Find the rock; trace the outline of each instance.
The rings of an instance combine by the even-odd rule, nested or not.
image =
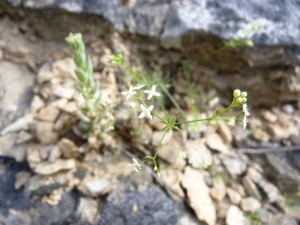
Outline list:
[[[295,193],[300,187],[300,174],[297,169],[296,169],[290,165],[293,165],[285,153],[267,153],[266,156],[268,162],[271,166],[270,174],[268,175],[275,177],[277,182],[277,186],[282,193]],[[295,158],[295,155],[292,155],[293,158]]]
[[[59,159],[62,153],[61,152],[60,148],[57,146],[53,146],[53,147],[50,151],[48,158],[48,162],[54,162],[58,159]]]
[[[271,219],[269,223],[271,225],[296,225],[299,223],[296,220],[289,217],[283,214],[278,214],[274,215]]]
[[[59,115],[60,111],[57,109],[53,107],[49,106],[46,107],[41,109],[36,116],[36,119],[43,121],[50,122],[55,122],[57,118]]]
[[[26,191],[32,195],[45,195],[50,193],[54,190],[60,187],[67,186],[67,185],[73,177],[72,173],[68,172],[60,172],[58,173],[50,175],[52,176],[44,175],[36,175],[32,176],[28,182],[25,187]]]
[[[226,195],[226,187],[222,179],[217,179],[219,180],[215,180],[214,183],[213,187],[210,190],[210,196],[218,203],[222,202],[222,201]]]
[[[81,197],[79,200],[79,202],[76,211],[76,215],[80,218],[80,222],[83,224],[89,223],[90,224],[98,224],[96,223],[97,217],[99,204],[97,200],[91,199],[92,198]],[[89,208],[88,209],[88,210],[85,209]]]
[[[15,133],[7,133],[9,134],[0,137],[0,144],[1,148],[0,149],[0,156],[10,157],[14,158],[17,162],[23,162],[26,158],[26,151],[27,145],[25,144],[15,144],[17,138],[17,134]]]
[[[67,103],[64,108],[61,109],[62,111],[73,114],[78,114],[79,112],[79,108],[78,110],[77,103],[75,101],[71,101]]]
[[[270,135],[265,131],[261,129],[257,128],[258,129],[254,129],[252,130],[252,134],[254,138],[254,139],[262,142],[268,142],[270,139]]]
[[[249,195],[259,200],[263,199],[262,198],[255,184],[252,180],[251,177],[250,177],[246,175],[246,176],[243,177],[243,185]]]
[[[10,111],[11,113],[17,111],[21,111],[28,107],[30,103],[32,96],[31,88],[33,87],[34,83],[35,75],[29,71],[27,67],[23,65],[19,65],[12,63],[8,61],[4,61],[0,63],[0,76],[1,82],[5,88],[5,94],[0,102],[0,108],[5,111]],[[14,45],[19,45],[18,43]]]
[[[62,138],[58,143],[57,145],[59,148],[61,152],[63,157],[66,158],[74,158],[79,156],[80,154],[78,148],[75,144],[75,143],[68,139],[64,138]]]
[[[54,206],[58,205],[62,198],[63,192],[64,192],[62,188],[58,188],[56,189],[55,189],[48,195],[43,196],[42,198],[42,202],[45,203],[50,204],[48,205]]]
[[[241,175],[246,171],[247,167],[246,163],[238,157],[233,157],[223,156],[221,159],[224,165],[231,176]]]
[[[45,106],[45,102],[44,101],[40,96],[36,95],[34,95],[33,99],[32,99],[30,107],[35,110],[39,110],[41,108]]]
[[[241,195],[238,192],[233,189],[229,188],[227,188],[227,194],[232,204],[239,205],[241,201],[242,197],[241,199]]]
[[[4,135],[8,133],[14,132],[18,132],[22,130],[29,130],[29,125],[32,121],[34,116],[33,114],[28,114],[18,119],[13,123],[6,127],[2,130],[1,135]]]
[[[55,77],[51,70],[51,64],[49,62],[45,62],[47,63],[44,63],[41,67],[38,72],[37,79],[38,79],[38,83],[42,84],[42,83],[46,82],[50,82],[51,80],[55,78]]]
[[[27,150],[27,162],[28,162],[31,169],[34,169],[36,167],[37,163],[40,163],[42,161],[40,157],[39,149],[39,145],[35,144],[29,144]]]
[[[17,190],[21,188],[29,179],[31,175],[29,172],[25,171],[22,171],[18,172],[15,176],[16,179],[15,184],[15,189]]]
[[[75,72],[77,69],[77,68],[74,62],[73,58],[66,58],[54,62],[52,66],[52,70],[55,77],[70,78],[76,79],[76,75]]]
[[[204,143],[204,141],[200,139],[195,139],[197,140],[188,140],[186,144],[187,154],[189,164],[190,164],[195,168],[203,168],[203,167],[212,165],[212,156],[211,152],[206,146]]]
[[[96,197],[109,193],[112,187],[110,181],[106,179],[95,177],[85,177],[82,181],[77,187],[80,192],[85,195],[91,197]]]
[[[226,196],[221,203],[217,204],[217,218],[220,219],[224,220],[226,218],[228,211],[228,210],[231,205],[230,201]]]
[[[290,123],[286,124],[286,126],[281,126],[278,124],[267,123],[267,128],[269,132],[272,136],[274,138],[278,140],[286,139],[292,135],[298,135],[299,133],[299,132],[296,126]]]
[[[170,141],[167,143],[161,146],[161,148],[158,154],[160,158],[161,158],[171,164],[175,164],[179,167],[183,168],[185,165],[186,164],[184,160],[180,157],[178,157],[179,153],[184,149],[185,149],[183,138],[181,133],[179,132],[174,132],[172,136],[172,141]]]
[[[262,117],[267,121],[273,123],[274,123],[278,120],[278,116],[272,112],[267,110],[262,110],[261,113]]]
[[[256,214],[260,219],[262,223],[270,224],[271,225],[269,222],[273,216],[274,215],[270,212],[264,209],[260,209],[256,210],[255,214],[256,212]]]
[[[284,104],[282,105],[282,109],[285,113],[289,114],[293,114],[293,113],[295,110],[294,106],[291,104]]]
[[[199,221],[192,215],[190,214],[192,213],[187,213],[183,215],[178,221],[178,225],[199,225]]]
[[[233,136],[231,131],[228,125],[223,121],[218,121],[218,131],[220,134],[222,138],[226,144],[230,144],[232,142],[233,138]]]
[[[44,162],[38,163],[34,169],[33,169],[35,173],[43,175],[49,175],[55,173],[59,171],[66,170],[70,170],[75,168],[76,166],[76,161],[73,159],[61,160],[63,159],[59,159],[52,163],[46,162]]]
[[[151,142],[153,144],[151,145],[158,146],[163,136],[164,132],[165,131],[154,131],[153,134]],[[162,142],[162,144],[166,144],[171,140],[173,135],[173,131],[172,130],[166,134]]]
[[[259,186],[265,193],[268,197],[270,202],[273,203],[277,201],[280,196],[280,193],[277,187],[265,179],[262,174],[261,174],[253,168],[251,167],[249,168],[248,169],[248,175],[255,183],[259,185]]]
[[[60,131],[65,127],[70,120],[70,116],[66,113],[61,113],[57,120],[56,121],[54,125],[54,130],[59,132]]]
[[[68,100],[72,99],[75,93],[75,89],[73,88],[68,87],[64,87],[60,85],[56,85],[52,87],[52,93],[56,96],[60,98],[61,98],[70,99]]]
[[[39,153],[40,158],[44,161],[48,159],[50,153],[55,146],[54,145],[50,145],[44,146],[42,145],[38,147]]]
[[[243,211],[248,212],[254,212],[260,208],[261,208],[261,203],[256,199],[252,197],[246,197],[248,198],[243,198],[241,201],[241,207]]]
[[[29,141],[33,139],[34,138],[32,134],[28,132],[22,130],[22,132],[21,130],[18,134],[18,138],[17,136],[16,142],[17,144],[21,144]]]
[[[228,210],[228,212],[226,218],[226,225],[239,225],[244,224],[245,217],[244,219],[243,213],[237,206],[233,205],[231,205]]]
[[[246,195],[244,187],[240,184],[238,183],[233,183],[231,186],[233,190],[235,190],[237,192],[243,197]]]
[[[209,190],[204,181],[203,176],[200,171],[193,169],[189,166],[185,168],[185,171],[182,178],[182,185],[187,191],[187,195],[190,201],[190,206],[194,209],[198,219],[201,221],[205,221],[208,225],[214,225],[216,222],[216,212],[215,207],[209,195]]]
[[[65,108],[68,102],[68,99],[64,98],[59,98],[59,99],[52,101],[49,103],[49,106],[55,107],[61,110]]]
[[[34,121],[30,124],[30,126],[31,130],[41,144],[45,145],[56,144],[59,138],[59,134],[53,130],[53,123],[48,122]]]
[[[185,196],[183,191],[180,185],[180,182],[182,178],[182,173],[176,168],[170,167],[166,167],[162,166],[164,167],[160,167],[161,176],[166,188],[165,188],[168,194],[173,200],[178,202],[182,200]]]
[[[229,152],[228,146],[226,146],[221,137],[221,136],[216,133],[210,133],[205,137],[206,145],[211,149],[225,154]]]

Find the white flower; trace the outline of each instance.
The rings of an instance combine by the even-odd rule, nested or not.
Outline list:
[[[146,85],[140,85],[138,84],[134,87],[132,88],[135,90],[140,89],[144,87]]]
[[[247,103],[243,104],[242,108],[243,106],[243,111],[245,114],[245,116],[250,116],[249,109],[247,108],[247,104],[245,104]]]
[[[139,171],[142,167],[142,165],[141,164],[137,162],[137,160],[133,158],[133,163],[128,165],[134,170],[134,171],[139,172]]]
[[[253,36],[258,33],[259,30],[265,26],[266,26],[267,22],[267,20],[263,19],[257,19],[250,23],[245,25],[243,28],[238,30],[234,37],[234,39],[243,41],[244,40],[248,40],[252,39]]]
[[[242,111],[246,114],[244,114],[243,123],[244,130],[246,128],[247,124],[247,116],[250,116],[250,114],[248,110],[250,109],[247,108],[247,104],[246,103],[242,105],[243,109]]]
[[[213,107],[219,102],[219,98],[217,97],[215,97],[209,101],[208,102],[209,107]]]
[[[133,87],[131,85],[129,89],[130,90],[123,92],[121,92],[122,95],[126,95],[126,100],[127,100],[131,97],[137,93],[135,92]]]
[[[142,112],[139,116],[139,118],[143,118],[146,117],[150,119],[152,119],[151,111],[153,110],[154,106],[155,105],[152,105],[147,108],[143,105],[141,104],[140,106],[142,110]]]
[[[246,112],[243,119],[243,128],[246,129],[247,123],[247,117]]]
[[[143,92],[149,95],[148,96],[147,100],[149,100],[154,96],[160,96],[160,93],[159,93],[155,91],[156,89],[156,85],[153,85],[151,89],[152,90],[147,90]]]

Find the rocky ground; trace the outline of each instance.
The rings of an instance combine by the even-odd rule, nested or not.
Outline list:
[[[128,165],[131,161],[132,156],[143,158],[153,152],[161,136],[160,125],[155,121],[148,122],[138,120],[136,114],[125,104],[118,105],[115,109],[115,129],[105,141],[90,139],[86,141],[75,135],[74,127],[78,121],[78,110],[76,106],[78,94],[74,88],[76,82],[75,67],[69,50],[63,39],[70,30],[63,26],[59,28],[48,26],[38,23],[34,15],[24,17],[2,12],[0,19],[0,124],[1,131],[0,142],[0,224],[171,224],[239,225],[244,224],[297,225],[300,220],[300,144],[299,133],[300,127],[299,106],[295,102],[280,104],[270,107],[253,107],[248,103],[251,114],[247,130],[243,130],[242,125],[238,124],[232,128],[225,123],[219,122],[214,125],[201,127],[202,132],[193,133],[187,128],[182,127],[183,133],[171,132],[166,139],[159,155],[161,178],[156,178],[150,168],[146,166],[138,173],[133,172]],[[101,81],[101,92],[113,99],[121,98],[120,91],[124,90],[127,79],[121,71],[108,65],[108,56],[117,48],[128,62],[137,69],[142,67],[144,61],[139,58],[141,50],[154,51],[153,46],[126,40],[104,23],[101,31],[92,23],[97,17],[83,17],[90,26],[82,26],[76,16],[62,13],[60,19],[64,21],[74,20],[73,29],[83,32],[88,52],[95,67],[95,78]],[[169,70],[174,77],[172,94],[189,113],[189,100],[185,98],[187,94],[187,84],[180,70],[174,70],[174,60],[162,55],[158,58],[149,61],[148,68],[154,71]],[[195,90],[207,98],[219,96],[221,100],[212,107],[207,107],[202,97],[197,102],[204,113],[211,115],[215,107],[222,108],[228,101],[214,89],[197,83],[197,73],[210,76],[211,70],[195,65],[194,72]],[[171,113],[176,113],[175,109],[171,108]]]

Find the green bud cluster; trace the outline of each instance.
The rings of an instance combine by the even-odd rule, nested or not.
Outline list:
[[[234,105],[239,105],[243,104],[247,102],[247,92],[242,92],[238,89],[235,89],[233,93],[234,99],[233,101]]]
[[[87,138],[91,136],[96,135],[101,139],[105,137],[107,132],[112,128],[112,123],[110,119],[104,122],[103,121],[107,115],[107,107],[103,105],[102,97],[99,91],[100,89],[100,82],[98,81],[95,82],[93,78],[93,66],[91,60],[87,56],[85,52],[85,46],[80,33],[70,33],[68,37],[65,39],[67,43],[71,48],[72,52],[74,56],[74,61],[76,65],[77,69],[75,72],[77,77],[80,82],[75,85],[76,90],[81,94],[84,100],[84,104],[78,103],[78,106],[81,112],[80,116],[81,120],[78,126],[83,138]]]

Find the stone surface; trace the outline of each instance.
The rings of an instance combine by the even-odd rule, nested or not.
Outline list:
[[[76,166],[76,161],[73,159],[61,160],[63,159],[59,159],[52,163],[46,162],[44,162],[38,163],[33,170],[34,170],[35,173],[43,175],[47,175],[55,173],[59,171],[66,170],[74,169]]]
[[[237,157],[231,157],[223,156],[221,159],[224,165],[231,176],[241,175],[246,171],[247,167],[246,163],[243,160],[236,156]]]
[[[187,191],[187,195],[190,201],[190,206],[194,209],[198,219],[201,221],[205,221],[208,225],[215,225],[216,219],[216,210],[214,205],[209,195],[209,190],[204,181],[204,180],[203,176],[200,171],[193,169],[189,166],[185,168],[185,171],[182,180],[182,185]]]
[[[247,193],[251,196],[257,199],[261,200],[262,198],[255,184],[249,176],[244,176],[242,181],[243,183],[243,185]]]
[[[29,172],[25,171],[21,171],[17,173],[15,177],[16,177],[16,179],[15,186],[14,186],[17,191],[19,189],[27,182],[31,175]]]
[[[56,108],[49,106],[48,107],[42,108],[38,113],[36,116],[36,119],[43,121],[50,122],[55,122],[57,118],[59,115],[59,110]]]
[[[226,144],[230,144],[232,142],[233,138],[233,136],[231,131],[228,125],[223,121],[218,121],[218,131],[220,134],[222,138]]]
[[[23,130],[29,130],[29,126],[30,122],[32,122],[34,115],[32,114],[28,114],[18,119],[13,123],[6,127],[2,130],[1,135],[4,135],[11,132],[17,132]]]
[[[59,134],[53,130],[54,124],[49,122],[33,121],[30,125],[30,129],[31,131],[35,136],[41,144],[46,145],[52,144],[56,144],[59,138]]]
[[[274,215],[271,219],[269,223],[271,225],[271,224],[274,225],[296,225],[299,223],[296,220],[289,217],[283,214],[278,214]]]
[[[232,204],[239,205],[241,201],[242,197],[241,199],[241,195],[238,192],[233,189],[229,188],[227,188],[227,194]]]
[[[16,133],[9,133],[9,134],[2,136],[0,136],[0,147],[1,145],[0,152],[0,156],[10,157],[14,158],[17,162],[23,162],[26,158],[26,151],[27,145],[25,144],[16,144],[17,137],[18,137]]]
[[[21,144],[29,141],[33,139],[34,138],[32,134],[28,132],[22,130],[22,132],[21,130],[18,134],[18,138],[17,136],[16,142],[17,144]]]
[[[245,217],[244,219],[243,213],[237,206],[233,205],[231,205],[228,210],[228,212],[226,218],[226,225],[239,225],[244,224]]]
[[[212,165],[212,154],[210,150],[208,149],[204,143],[204,141],[200,139],[195,139],[197,140],[188,140],[186,144],[187,154],[188,162],[195,168],[203,168],[204,166],[208,166]]]
[[[241,201],[241,207],[243,211],[248,212],[254,212],[260,208],[261,208],[261,203],[256,199],[252,197],[246,197],[248,198],[243,198]]]
[[[222,153],[228,153],[229,150],[227,144],[226,146],[223,140],[219,134],[215,133],[209,133],[205,138],[206,145],[211,149]]]
[[[111,183],[109,180],[97,177],[85,177],[82,181],[77,187],[80,192],[87,196],[91,197],[95,197],[107,194],[111,189]]]
[[[77,147],[74,142],[66,138],[62,138],[57,144],[64,158],[73,158],[79,156],[80,154]]]
[[[223,180],[221,179],[217,179],[219,180],[215,180],[214,183],[213,187],[210,190],[210,196],[218,203],[222,202],[222,201],[224,198],[226,194],[226,185],[225,185]]]

